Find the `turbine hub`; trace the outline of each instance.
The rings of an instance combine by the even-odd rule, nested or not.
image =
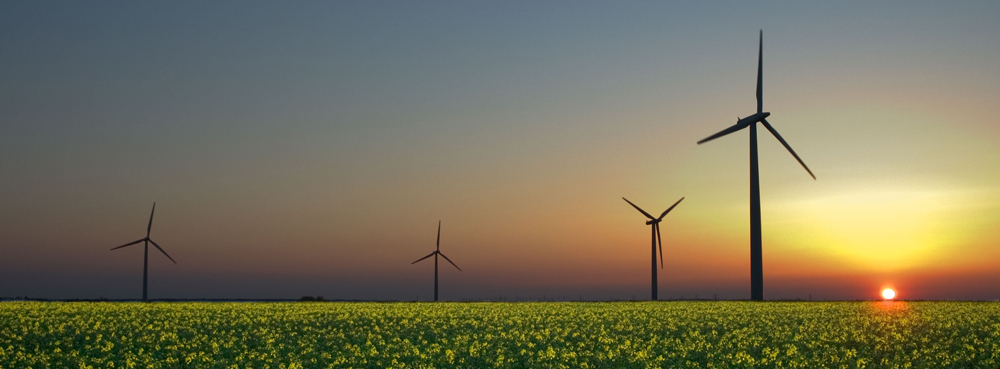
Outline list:
[[[657,219],[651,219],[653,220],[649,220],[644,224],[651,225],[661,222],[661,220]]]
[[[768,112],[762,112],[760,113],[756,113],[752,115],[746,117],[739,120],[738,123],[739,125],[741,123],[747,125],[753,124],[761,121],[768,117],[771,114]]]

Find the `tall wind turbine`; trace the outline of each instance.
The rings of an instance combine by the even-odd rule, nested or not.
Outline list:
[[[171,257],[157,244],[152,240],[150,238],[151,225],[153,220],[153,215],[155,212],[155,202],[154,202],[150,217],[149,224],[148,224],[146,237],[111,249],[114,250],[137,244],[143,241],[144,245],[143,281],[143,287],[142,300],[147,301],[148,251],[149,244],[152,243],[156,248],[173,262],[176,264],[176,261]]]
[[[762,247],[758,163],[757,150],[756,127],[759,121],[791,154],[805,169],[814,180],[817,179],[814,175],[783,138],[765,119],[771,113],[763,111],[762,94],[762,30],[760,30],[760,39],[757,82],[756,96],[757,100],[757,113],[738,120],[736,124],[698,142],[700,144],[749,127],[750,163],[750,195],[751,243],[750,251],[751,257],[751,300],[763,300]]]
[[[660,268],[663,269],[662,244],[662,240],[660,234],[659,224],[666,215],[684,199],[684,196],[661,214],[658,218],[654,217],[625,198],[623,196],[623,199],[649,219],[646,224],[652,226],[652,291],[651,296],[652,300],[658,300],[657,273],[656,263],[657,255],[657,245],[659,242]]]
[[[434,302],[438,301],[438,257],[439,255],[449,262],[457,269],[460,271],[462,270],[446,256],[440,252],[440,239],[441,221],[439,221],[439,224],[437,236],[436,250],[430,254],[411,263],[411,265],[433,256],[434,256]]]

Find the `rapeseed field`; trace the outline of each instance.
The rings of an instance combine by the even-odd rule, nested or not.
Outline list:
[[[953,302],[693,302],[397,303],[221,303],[1,302],[0,307],[0,368],[488,368],[492,367],[547,368],[1000,368],[1000,303]]]

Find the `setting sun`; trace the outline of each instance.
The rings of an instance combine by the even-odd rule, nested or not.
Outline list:
[[[896,294],[894,290],[890,288],[886,288],[882,290],[881,294],[884,299],[889,300],[893,299],[894,298]]]

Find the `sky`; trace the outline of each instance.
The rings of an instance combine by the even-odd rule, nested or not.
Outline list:
[[[131,299],[141,297],[142,247],[111,248],[143,237],[153,202],[157,202],[151,236],[177,263],[150,249],[149,298],[291,298],[320,295],[328,299],[429,300],[433,293],[433,263],[409,264],[434,250],[438,220],[442,222],[441,251],[463,269],[440,266],[441,300],[518,299],[647,299],[650,286],[650,229],[622,197],[655,214],[685,198],[662,222],[664,266],[659,272],[659,298],[749,299],[749,161],[746,130],[698,146],[696,142],[756,112],[755,88],[759,31],[763,30],[763,100],[768,119],[816,175],[814,181],[766,130],[758,130],[763,240],[764,292],[766,299],[868,299],[893,286],[901,299],[1000,299],[1000,53],[1000,2],[929,2],[576,2],[172,2],[166,3],[10,1],[0,5],[0,297]]]

